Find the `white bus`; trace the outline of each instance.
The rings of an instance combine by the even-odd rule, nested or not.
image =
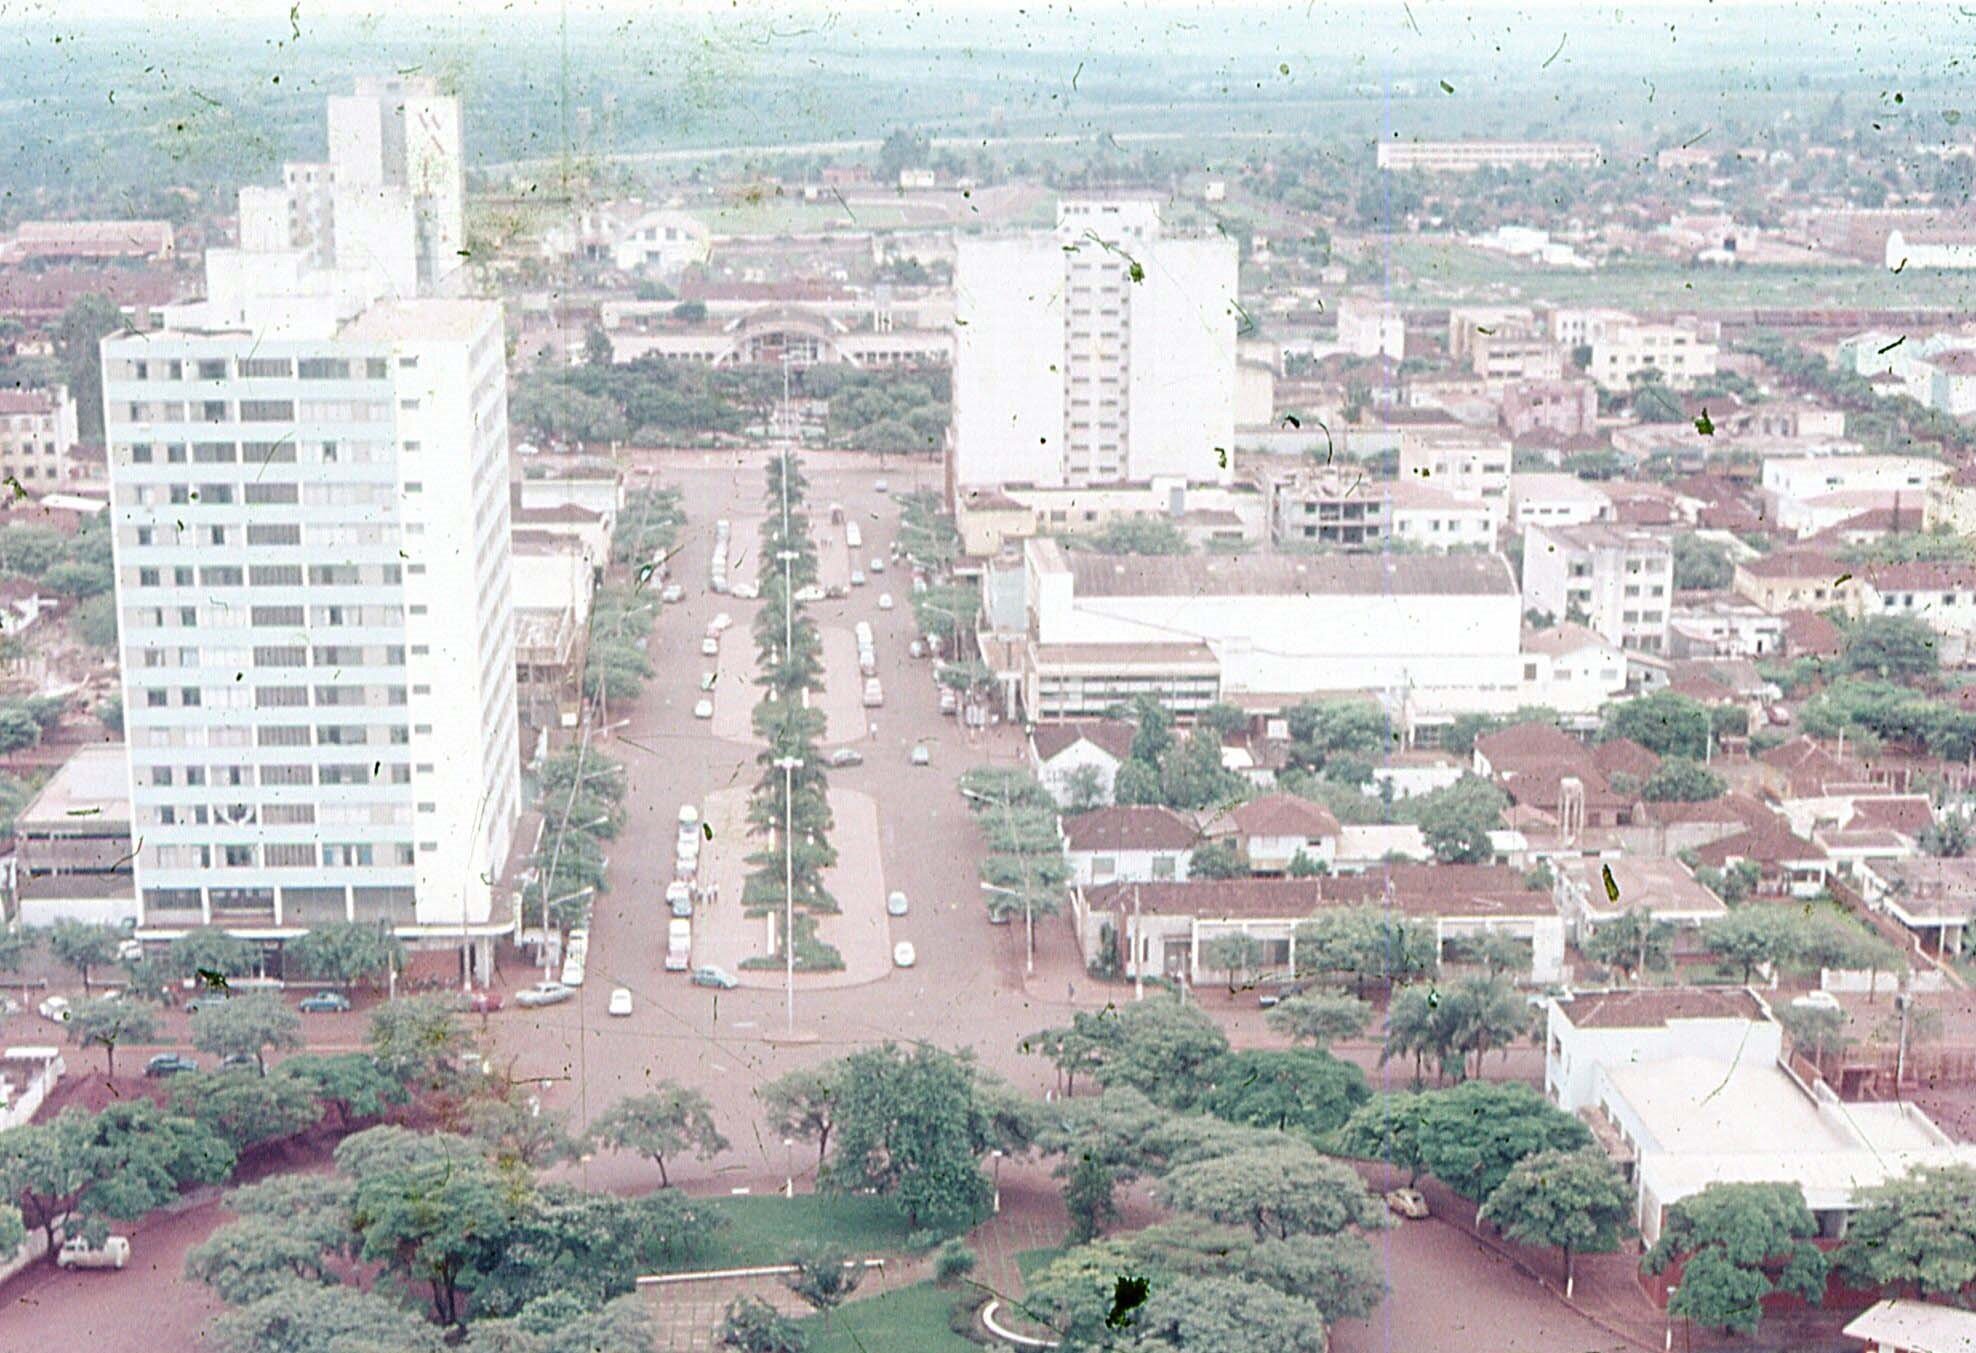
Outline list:
[[[863,542],[861,530],[858,524],[854,522],[846,523],[845,532],[846,545],[854,554],[862,548]]]

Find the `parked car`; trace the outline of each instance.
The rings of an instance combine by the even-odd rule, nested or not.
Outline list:
[[[1843,1006],[1832,993],[1821,989],[1806,993],[1793,999],[1792,1005],[1799,1008],[1833,1012],[1843,1011]]]
[[[678,918],[690,918],[693,913],[693,905],[691,885],[681,880],[676,880],[668,885],[666,892],[666,900],[671,916]]]
[[[701,641],[700,650],[704,656],[718,656],[720,649],[719,640],[712,636],[707,636]]]
[[[824,600],[826,596],[824,589],[816,584],[809,584],[796,590],[792,597],[796,602],[812,603]]]
[[[226,1003],[230,998],[230,994],[226,990],[215,988],[208,988],[184,1002],[183,1009],[189,1013],[195,1013],[202,1009],[210,1008]]]
[[[730,588],[730,594],[736,598],[751,600],[759,598],[760,594],[759,586],[754,583],[737,583]]]
[[[733,624],[731,615],[724,611],[717,614],[708,626],[708,632],[717,636],[724,633]]]
[[[693,716],[700,720],[708,720],[712,718],[714,713],[714,706],[712,700],[703,698],[696,703],[693,710]]]
[[[1301,994],[1310,987],[1311,982],[1307,980],[1278,981],[1265,987],[1259,992],[1258,1003],[1263,1008],[1272,1008],[1284,1000]]]
[[[956,692],[950,687],[942,687],[939,696],[939,708],[941,713],[950,715],[956,712],[958,707],[958,700]]]
[[[176,1053],[164,1053],[155,1055],[148,1059],[145,1065],[144,1076],[151,1078],[167,1077],[199,1070],[199,1066],[195,1059]]]
[[[116,1235],[107,1236],[101,1246],[92,1246],[84,1236],[78,1235],[65,1240],[56,1255],[57,1267],[65,1269],[124,1269],[130,1261],[131,1243],[128,1237]]]
[[[1416,1188],[1399,1188],[1385,1194],[1385,1200],[1390,1210],[1396,1215],[1409,1219],[1426,1219],[1430,1214],[1430,1209],[1422,1193]]]
[[[909,656],[915,659],[920,659],[926,656],[927,650],[925,643],[921,639],[915,638],[908,645]]]
[[[881,593],[878,598],[878,606],[880,610],[885,611],[893,610],[893,600],[890,593]]]
[[[908,898],[902,891],[892,891],[889,895],[887,901],[887,914],[894,917],[901,917],[908,914]]]
[[[901,941],[894,946],[893,957],[896,966],[902,968],[912,968],[916,962],[916,952],[913,945],[907,941]]]
[[[304,1013],[337,1013],[349,1011],[352,1007],[351,1002],[347,995],[334,991],[321,991],[303,998],[298,1004],[298,1009]]]
[[[738,979],[724,969],[716,965],[704,965],[693,970],[691,980],[694,985],[726,990],[738,987]]]
[[[860,570],[853,570],[850,575],[849,580],[851,586],[856,587],[865,586],[867,579],[865,573]]]
[[[889,494],[889,485],[886,479],[882,478],[876,481],[874,487],[877,492],[881,494]]]
[[[684,593],[683,587],[678,584],[666,584],[659,593],[662,604],[675,604],[683,601]]]
[[[628,1017],[632,1012],[632,994],[629,989],[621,986],[613,989],[610,995],[607,1006],[607,1014],[614,1017]]]
[[[712,691],[717,681],[718,672],[706,671],[701,674],[698,688],[702,693]]]
[[[828,758],[828,764],[834,768],[841,768],[858,766],[862,764],[864,759],[861,753],[852,748],[840,748],[833,751]]]
[[[42,1018],[59,1023],[67,1023],[71,1016],[71,1004],[67,997],[57,995],[45,998],[37,1006],[37,1011]]]
[[[875,575],[885,573],[886,563],[882,556],[873,556],[868,563],[869,572]]]
[[[503,998],[498,992],[482,989],[470,992],[466,998],[466,1007],[469,1012],[483,1014],[499,1011],[503,1006]]]
[[[927,745],[923,743],[918,743],[912,748],[910,760],[913,766],[930,766],[930,751]]]
[[[223,1057],[218,1064],[218,1069],[222,1071],[231,1070],[250,1070],[259,1071],[261,1065],[254,1056],[243,1053],[233,1053]]]
[[[541,981],[517,994],[517,1004],[526,1008],[536,1008],[569,1001],[575,994],[575,988],[558,981]]]

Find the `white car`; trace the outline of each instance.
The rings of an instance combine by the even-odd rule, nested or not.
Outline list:
[[[887,611],[893,609],[893,600],[890,593],[880,593],[878,600],[878,605],[880,610]]]
[[[86,1237],[78,1235],[68,1238],[57,1252],[56,1263],[59,1268],[122,1269],[127,1266],[131,1252],[131,1242],[126,1236],[108,1235],[100,1247],[90,1245]]]
[[[684,597],[684,588],[678,584],[668,584],[660,591],[660,599],[663,604],[674,604],[682,602]]]
[[[865,585],[867,580],[865,573],[860,570],[853,570],[850,575],[849,580],[851,585],[855,587]]]
[[[59,1023],[67,1023],[71,1016],[71,1003],[67,997],[57,995],[45,998],[37,1005],[37,1011],[42,1018]]]
[[[698,688],[702,693],[712,691],[717,681],[717,673],[712,671],[702,672]]]
[[[930,766],[930,750],[926,744],[915,744],[911,752],[910,761],[913,766]]]
[[[916,952],[913,945],[907,941],[901,941],[894,946],[893,957],[896,966],[902,968],[912,968],[916,962]]]
[[[541,981],[519,993],[515,998],[516,1004],[525,1008],[533,1008],[565,1002],[573,998],[576,993],[574,988],[561,982],[551,981]]]
[[[877,480],[874,486],[876,491],[881,494],[889,494],[889,485],[886,479],[881,478]]]
[[[730,595],[740,599],[752,600],[759,598],[760,593],[758,585],[751,583],[740,583],[733,585],[730,589]]]
[[[626,1017],[632,1013],[632,994],[629,989],[621,986],[613,989],[608,1000],[607,1014],[614,1017]]]
[[[793,596],[793,600],[804,603],[811,603],[823,601],[826,596],[825,589],[815,584],[809,584],[796,590]]]
[[[712,719],[714,712],[714,706],[712,701],[708,699],[701,699],[694,705],[693,714],[696,719],[703,720]]]
[[[908,914],[908,898],[902,891],[894,891],[889,894],[887,901],[887,914],[894,917],[901,917]]]
[[[719,612],[709,624],[709,633],[716,635],[723,634],[733,623],[731,615],[726,612]]]
[[[873,574],[882,574],[885,570],[885,560],[881,557],[875,556],[870,559],[868,566],[869,571]]]
[[[703,638],[700,649],[703,656],[718,656],[720,649],[719,639],[711,635]]]

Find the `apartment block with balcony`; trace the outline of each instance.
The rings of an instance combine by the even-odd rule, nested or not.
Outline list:
[[[1673,591],[1671,544],[1664,538],[1603,523],[1572,526],[1529,526],[1524,532],[1523,599],[1525,608],[1580,623],[1628,652],[1665,653]]]
[[[76,405],[65,386],[48,389],[0,390],[0,476],[14,478],[30,495],[55,490],[69,478],[69,457],[78,439]]]

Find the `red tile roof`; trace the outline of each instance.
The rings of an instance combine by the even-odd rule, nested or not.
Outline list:
[[[1805,610],[1791,610],[1783,613],[1784,633],[1788,651],[1794,655],[1824,656],[1838,653],[1843,645],[1843,636],[1837,626],[1821,614]]]
[[[1615,738],[1599,744],[1592,750],[1592,761],[1602,773],[1609,776],[1617,772],[1625,773],[1641,781],[1647,779],[1659,768],[1661,758],[1631,738]]]
[[[1514,725],[1476,738],[1475,745],[1498,775],[1513,767],[1550,763],[1574,763],[1589,759],[1585,745],[1553,725],[1534,721]]]
[[[1132,723],[1121,720],[1100,719],[1074,722],[1041,723],[1035,726],[1031,736],[1040,759],[1046,763],[1079,741],[1088,741],[1121,761],[1129,756],[1136,729]]]
[[[39,414],[51,412],[55,407],[52,393],[44,390],[0,389],[0,415]]]
[[[1805,550],[1779,550],[1768,555],[1741,562],[1737,566],[1753,577],[1790,579],[1809,578],[1835,579],[1851,571],[1834,556],[1823,551]]]
[[[1848,831],[1873,830],[1890,830],[1915,838],[1935,823],[1930,800],[1924,795],[1888,795],[1871,797],[1856,797],[1853,801],[1853,816],[1845,823]]]
[[[1341,826],[1333,814],[1321,804],[1291,794],[1279,793],[1266,795],[1237,806],[1229,815],[1243,837],[1293,837],[1309,839],[1337,837]]]
[[[1864,578],[1878,590],[1951,591],[1965,591],[1976,589],[1976,564],[1939,562],[1910,561],[1899,563],[1865,567]]]
[[[1063,817],[1063,826],[1069,849],[1075,851],[1144,850],[1187,850],[1200,840],[1200,831],[1192,819],[1172,809],[1154,805],[1118,805]]]
[[[1130,913],[1135,906],[1148,913],[1209,918],[1299,919],[1329,908],[1369,905],[1388,906],[1417,919],[1441,916],[1478,918],[1555,914],[1549,893],[1527,889],[1517,870],[1491,865],[1395,865],[1365,874],[1318,879],[1252,878],[1179,882],[1119,883],[1096,885],[1084,893],[1091,910]]]
[[[1766,1018],[1762,1003],[1747,989],[1665,988],[1582,993],[1559,1007],[1573,1026],[1579,1028],[1659,1028],[1674,1020],[1703,1019],[1737,1019],[1759,1021]]]

